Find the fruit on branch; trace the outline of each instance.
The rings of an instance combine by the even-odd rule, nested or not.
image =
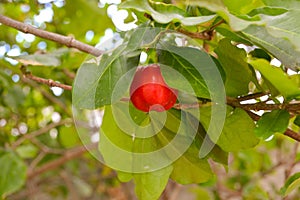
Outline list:
[[[176,102],[178,91],[169,87],[165,82],[162,75],[159,65],[155,64],[153,64],[146,66],[139,66],[137,69],[130,87],[130,99],[134,106],[138,109],[145,112],[154,111],[161,112],[171,109]]]

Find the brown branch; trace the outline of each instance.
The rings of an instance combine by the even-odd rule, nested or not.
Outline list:
[[[284,132],[284,136],[285,135],[299,142],[300,142],[300,134],[299,134],[295,132],[290,129],[288,129]],[[257,121],[262,117],[250,111],[247,111],[247,112],[251,118],[255,121]]]
[[[212,31],[213,30],[223,23],[225,23],[225,20],[223,19],[221,20],[212,26],[211,26],[209,30]]]
[[[74,37],[66,36],[55,33],[50,32],[36,28],[31,25],[20,22],[10,18],[3,15],[0,15],[0,23],[4,24],[5,25],[16,29],[25,33],[29,33],[39,37],[59,43],[65,45],[65,46],[75,48],[81,51],[91,54],[95,56],[100,56],[104,52],[94,47],[76,40],[75,39]]]
[[[241,102],[242,101],[250,100],[252,99],[256,99],[266,95],[270,95],[268,93],[260,92],[256,93],[250,94],[244,96],[238,97],[237,100]]]
[[[180,28],[176,31],[178,31],[192,38],[200,39],[205,40],[211,40],[213,38],[214,34],[214,29],[226,21],[222,20],[218,22],[212,26],[207,30],[205,30],[201,32],[190,32],[182,28]]]
[[[32,170],[29,170],[27,173],[27,178],[30,179],[43,173],[47,171],[52,170],[75,158],[79,157],[85,153],[90,149],[93,148],[93,149],[97,147],[99,145],[95,143],[88,147],[83,146],[77,147],[76,147],[65,152],[62,157],[59,158],[55,160],[49,162],[36,169]]]
[[[263,110],[273,110],[284,109],[292,113],[298,114],[300,111],[300,103],[299,101],[295,101],[291,102],[288,104],[268,104],[265,102],[259,102],[251,104],[241,104],[240,102],[245,100],[246,99],[242,97],[237,99],[229,97],[227,97],[227,104],[234,107],[238,107],[243,109],[247,111],[256,110],[254,111]],[[247,99],[248,100],[251,98]],[[260,95],[259,93],[258,95]]]
[[[50,124],[40,129],[24,135],[24,136],[15,141],[11,146],[13,149],[17,147],[21,144],[26,140],[29,139],[29,140],[38,136],[45,133],[58,126],[59,126],[63,125],[67,123],[69,123],[73,122],[69,119],[64,119],[66,120],[62,120],[59,122]]]
[[[27,74],[23,74],[23,77],[37,82],[40,83],[42,83],[50,86],[51,87],[57,87],[61,88],[65,90],[72,90],[72,86],[59,83],[50,79],[46,79],[32,75],[31,73],[25,73]]]
[[[55,97],[43,88],[41,87],[35,82],[29,79],[27,79],[21,76],[21,80],[25,83],[33,87],[38,91],[46,98],[53,103],[59,106],[64,112],[70,116],[72,116],[72,114],[68,109],[68,108],[62,101]]]
[[[179,31],[181,33],[182,33],[192,38],[200,39],[205,40],[210,40],[212,39],[212,35],[211,34],[210,35],[208,31],[198,32],[190,32],[184,29],[181,28],[176,31]]]

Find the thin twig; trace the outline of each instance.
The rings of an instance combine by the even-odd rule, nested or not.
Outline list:
[[[176,31],[178,31],[192,38],[200,39],[205,40],[211,40],[213,38],[214,34],[214,29],[226,21],[222,20],[218,22],[212,26],[207,30],[205,30],[201,32],[190,32],[182,28],[180,28]]]
[[[269,104],[266,102],[259,102],[251,104],[241,104],[240,102],[245,100],[246,99],[242,97],[237,99],[229,97],[227,97],[227,104],[234,107],[238,107],[243,109],[247,111],[256,110],[254,111],[263,110],[273,110],[284,109],[292,113],[293,113],[297,114],[300,110],[300,103],[299,101],[295,101],[291,102],[288,104]],[[247,100],[249,100],[248,98]]]
[[[30,170],[36,167],[39,162],[46,156],[46,153],[45,152],[41,152],[37,155],[39,156],[36,156],[32,162],[31,162],[29,166],[29,170]]]
[[[212,31],[213,30],[223,23],[225,23],[225,20],[223,19],[221,20],[212,26],[211,26],[209,30]]]
[[[28,171],[27,176],[28,179],[30,179],[43,173],[54,169],[58,167],[71,160],[81,156],[81,155],[85,153],[89,150],[98,146],[99,145],[95,143],[88,147],[83,146],[77,147],[74,148],[67,151],[60,157],[59,158],[52,161],[48,162],[40,167],[36,169]]]
[[[4,24],[5,25],[16,29],[25,33],[29,33],[39,37],[59,43],[65,45],[69,47],[75,48],[81,51],[91,54],[95,56],[100,56],[104,52],[94,47],[76,40],[75,39],[74,37],[66,36],[55,33],[50,32],[36,28],[31,25],[20,22],[3,15],[0,15],[0,23]]]
[[[237,100],[241,102],[242,101],[250,100],[252,99],[256,99],[266,95],[270,95],[268,93],[260,92],[256,93],[250,94],[244,96],[238,97],[238,98]]]
[[[51,148],[44,144],[42,142],[35,138],[31,138],[30,141],[35,145],[43,152],[49,154],[58,154],[60,155],[64,153],[64,150],[62,149],[55,149]]]
[[[70,115],[68,116],[72,116],[72,113],[69,111],[67,106],[62,101],[55,97],[43,88],[41,87],[35,82],[29,79],[27,79],[21,76],[21,80],[25,83],[33,87],[43,95],[43,96],[56,105],[57,105],[65,112],[63,113]]]
[[[39,83],[42,83],[50,86],[51,87],[57,87],[61,88],[65,90],[72,90],[72,86],[59,83],[50,79],[46,79],[32,75],[31,73],[27,73],[23,75],[24,77],[25,78],[35,81]]]
[[[182,33],[192,38],[200,39],[205,40],[211,40],[212,37],[210,33],[209,35],[209,32],[205,31],[201,32],[190,32],[182,28],[181,28],[176,31],[179,31],[181,33]]]

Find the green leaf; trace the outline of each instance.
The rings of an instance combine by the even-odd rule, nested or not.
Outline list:
[[[247,149],[253,147],[257,145],[259,141],[255,135],[254,131],[255,125],[253,121],[244,110],[238,108],[234,109],[228,106],[227,110],[227,114],[226,118],[221,135],[219,137],[216,135],[210,135],[210,137],[214,143],[218,144],[223,150],[229,152],[234,151],[238,151],[243,149]],[[211,116],[211,107],[201,107],[200,110],[200,121],[206,130],[207,131],[209,127],[214,130],[218,130],[217,128],[223,125],[217,124],[210,124]]]
[[[128,182],[133,178],[133,174],[132,173],[128,173],[120,171],[117,171],[117,175],[119,180],[122,182]]]
[[[207,98],[209,99],[216,94],[217,95],[222,95],[216,93],[221,91],[217,89],[223,88],[223,84],[221,72],[218,69],[218,68],[210,56],[205,52],[195,48],[187,47],[177,47],[166,43],[162,43],[162,50],[159,54],[159,63],[169,66],[177,70],[181,74],[189,81],[190,85],[180,79],[181,78],[174,79],[175,75],[169,72],[167,73],[162,68],[162,72],[165,78],[167,83],[172,87],[190,94],[195,95],[198,97]],[[208,87],[216,89],[215,91],[209,91]]]
[[[219,146],[215,144],[213,148],[209,154],[208,154],[206,158],[211,158],[216,162],[220,163],[226,167],[227,167],[228,163],[228,153],[222,150]],[[198,130],[196,137],[195,142],[196,143],[198,148],[200,149],[203,144],[203,142],[207,133],[206,132],[204,128],[201,123],[199,123]],[[211,140],[208,142],[213,143]]]
[[[232,45],[230,40],[224,39],[219,42],[219,45],[215,51],[217,54],[219,59],[218,59],[224,70],[226,75],[226,79],[225,84],[226,94],[233,97],[240,96],[246,94],[248,94],[249,90],[249,84],[252,78],[252,73],[246,61],[246,52],[242,49],[240,49]]]
[[[297,85],[287,74],[283,72],[281,68],[276,67],[272,66],[269,62],[263,59],[256,59],[258,60],[253,60],[249,61],[250,64],[264,76],[264,78],[268,80],[285,98],[290,99],[291,99],[300,95],[300,90]]]
[[[297,115],[297,116],[294,121],[294,124],[300,127],[300,115]]]
[[[257,122],[255,130],[255,134],[259,137],[265,140],[271,136],[276,133],[284,133],[288,127],[289,121],[290,116],[288,111],[284,110],[274,110],[268,113],[264,113],[260,119]]]
[[[126,107],[123,101],[124,107],[116,108],[110,106],[106,106],[102,126],[100,132],[100,138],[99,149],[106,163],[111,167],[121,172],[118,178],[122,181],[128,181],[133,177],[129,174],[133,173],[155,171],[160,168],[173,164],[174,168],[173,178],[183,183],[202,182],[208,181],[212,175],[206,159],[211,157],[219,162],[228,164],[223,160],[227,159],[227,154],[221,150],[216,146],[208,156],[201,160],[199,158],[199,147],[194,145],[193,147],[187,150],[192,145],[193,135],[195,131],[194,128],[199,121],[193,117],[186,113],[181,113],[181,118],[182,122],[180,122],[180,112],[175,110],[169,110],[167,113],[167,118],[163,128],[157,132],[157,127],[162,120],[154,118],[155,116],[150,117],[152,132],[140,126],[140,124],[148,125],[143,122],[150,120],[147,113],[143,113],[144,117],[140,115],[141,120],[137,127],[130,127],[129,118],[125,113]],[[184,167],[191,169],[185,172],[184,178],[180,178],[179,173],[183,173],[181,169]],[[141,133],[148,137],[141,139]],[[157,133],[151,137],[150,133]],[[136,118],[132,113],[132,118]],[[192,170],[194,174],[189,174]],[[116,111],[115,109],[121,109]],[[159,115],[162,113],[156,113]]]
[[[295,173],[295,174],[288,178],[288,179],[285,184],[281,189],[280,191],[281,193],[284,197],[286,196],[294,190],[300,187],[300,173]]]
[[[263,23],[260,19],[256,17],[252,18],[244,15],[243,18],[239,18],[239,17],[230,13],[230,12],[222,0],[212,0],[214,1],[208,0],[189,0],[191,1],[187,1],[187,4],[199,6],[199,7],[203,7],[211,11],[216,13],[226,21],[234,31],[240,31],[244,29],[253,24],[261,25]],[[251,6],[250,9],[248,8],[244,10],[252,10]],[[233,8],[231,9],[235,10],[238,8]],[[239,6],[241,5],[237,5],[235,6]],[[245,3],[244,6],[246,5]]]
[[[76,107],[80,108],[84,108],[91,109],[101,107],[101,106],[111,104],[112,93],[118,80],[120,79],[122,75],[128,71],[128,69],[134,67],[138,65],[138,56],[134,54],[135,55],[126,54],[128,55],[122,55],[126,48],[126,45],[122,45],[110,54],[102,55],[101,61],[99,66],[95,63],[84,63],[80,68],[77,73],[74,84],[73,93],[73,102]],[[136,61],[132,63],[132,59]]]
[[[96,85],[95,85],[99,76],[100,70],[96,63],[85,63],[77,70],[77,75],[74,81],[73,87],[72,98],[73,102],[76,107],[81,108],[94,109],[95,107],[95,101]]]
[[[62,126],[58,128],[60,129],[59,130],[58,139],[61,145],[67,148],[70,148],[80,144],[80,139],[74,126],[69,126],[71,127],[66,126]]]
[[[193,17],[188,17],[184,16],[186,15],[184,11],[177,7],[173,5],[159,2],[150,2],[146,0],[128,0],[124,2],[118,7],[123,8],[130,9],[134,9],[140,12],[146,12],[151,15],[153,19],[159,23],[166,24],[172,22],[179,22],[183,24],[183,25],[190,26],[201,24],[209,21],[216,17],[216,15],[205,16]]]
[[[175,74],[172,74],[172,72],[165,72],[162,67],[162,72],[165,79],[169,86],[193,95],[194,94],[199,97],[206,98],[211,98],[206,84],[203,78],[197,69],[201,67],[201,68],[205,67],[204,65],[211,61],[211,58],[197,49],[197,50],[192,48],[186,47],[181,47],[171,46],[167,49],[171,51],[160,51],[159,58],[159,63],[169,66],[175,69],[187,79],[192,87],[186,84],[186,82],[181,80],[180,78],[174,79]],[[194,56],[191,61],[190,58],[186,58],[183,54],[183,52],[193,53]],[[202,61],[198,63],[198,66],[193,66],[191,62],[198,59]]]
[[[100,136],[99,149],[103,156],[106,163],[111,167],[125,172],[148,171],[157,169],[157,166],[166,166],[166,164],[170,164],[168,152],[159,152],[159,150],[171,141],[175,136],[181,120],[176,119],[176,116],[170,112],[167,112],[166,127],[175,130],[177,125],[177,129],[175,133],[166,128],[159,130],[160,124],[163,119],[161,119],[160,113],[154,112],[151,114],[155,116],[150,117],[148,113],[137,112],[138,115],[126,113],[127,107],[126,103],[120,101],[120,104],[114,108],[111,106],[106,106],[102,125],[100,131]],[[131,118],[136,118],[140,118],[139,123],[135,125],[136,121],[131,121]],[[135,110],[132,104],[129,104],[131,110]],[[173,156],[177,154],[172,148]],[[150,153],[158,151],[153,156]],[[120,152],[118,156],[116,156],[116,152]]]
[[[24,185],[26,177],[26,166],[20,158],[13,153],[11,152],[2,152],[0,155],[0,170],[1,168],[0,175],[0,197],[4,198],[8,195],[18,190]]]
[[[19,85],[13,85],[13,87],[8,88],[7,92],[4,96],[3,94],[3,99],[6,105],[15,112],[19,112],[17,111],[22,107],[25,100],[25,95],[22,89]]]
[[[280,60],[286,67],[291,69],[298,70],[300,61],[300,30],[299,25],[300,9],[298,10],[291,10],[275,17],[273,16],[261,15],[262,21],[264,22],[264,26],[251,26],[244,30],[243,31],[243,35],[258,46],[259,46],[267,50]]]
[[[266,60],[270,62],[272,59],[270,55],[265,51],[261,49],[255,48],[257,49],[255,49],[249,53],[252,57],[265,59]]]
[[[242,15],[247,14],[254,9],[258,8],[259,7],[264,6],[263,0],[246,0],[242,1],[238,0],[223,0],[224,3],[231,13],[238,14],[238,15]]]
[[[207,159],[200,159],[199,156],[199,149],[197,148],[195,144],[194,144],[190,146],[190,147],[180,158],[173,163],[173,171],[171,175],[171,178],[177,182],[181,184],[185,184],[200,183],[206,182],[210,179],[211,179],[213,175],[208,162]]]
[[[262,0],[266,6],[273,7],[275,7],[287,9],[299,9],[300,7],[300,2],[297,0],[286,0],[282,1],[274,0]]]
[[[57,66],[61,65],[61,57],[65,54],[69,52],[69,50],[65,48],[64,48],[48,53],[38,53],[30,55],[23,55],[12,57],[10,57],[14,59],[25,65],[40,66],[53,66],[57,67]]]
[[[172,166],[168,166],[159,170],[151,172],[138,174],[134,174],[135,190],[136,193],[139,199],[144,200],[154,200],[159,199],[159,197],[168,183],[169,177],[171,173],[173,168]]]
[[[20,157],[26,159],[30,158],[34,158],[37,154],[39,150],[38,148],[31,144],[24,144],[26,145],[22,145],[18,147],[17,147],[16,151]]]

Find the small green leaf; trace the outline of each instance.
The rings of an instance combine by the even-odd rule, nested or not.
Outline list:
[[[300,2],[297,0],[286,0],[282,1],[274,0],[262,0],[266,6],[273,7],[283,8],[288,9],[299,9],[300,7]]]
[[[300,57],[300,30],[299,25],[300,9],[292,9],[284,13],[275,17],[273,16],[262,15],[262,22],[264,22],[264,26],[258,26],[254,25],[249,27],[243,31],[242,35],[247,38],[255,44],[267,50],[282,62],[285,66],[285,67],[297,70],[299,69]]]
[[[288,178],[288,179],[285,184],[281,189],[280,191],[281,193],[284,197],[288,195],[290,193],[295,189],[299,188],[300,186],[300,173],[295,173],[295,174]]]
[[[146,0],[128,0],[124,2],[118,7],[123,8],[130,9],[134,9],[140,12],[146,12],[151,15],[154,20],[158,22],[164,24],[172,22],[170,21],[179,22],[183,24],[183,25],[190,26],[201,24],[209,21],[216,17],[216,15],[204,16],[192,17],[188,17],[184,16],[186,15],[184,11],[177,7],[173,5],[159,2],[150,2]]]
[[[225,5],[223,0],[213,0],[215,1],[207,0],[191,0],[193,1],[188,1],[188,4],[195,5],[201,7],[203,7],[211,11],[216,13],[226,21],[234,31],[240,31],[244,29],[253,24],[257,24],[260,25],[264,23],[257,17],[252,18],[248,16],[244,15],[241,18],[237,16],[232,14]],[[244,10],[250,10],[253,8],[249,7]],[[237,10],[237,8],[232,8],[232,10]],[[247,5],[248,4],[243,4],[243,6]],[[235,5],[238,7],[241,5]]]
[[[272,66],[269,62],[263,59],[257,59],[255,60],[251,60],[249,63],[265,77],[283,96],[288,99],[291,99],[300,95],[300,89],[299,89],[297,84],[285,73],[280,68]]]
[[[210,98],[218,96],[220,97],[223,93],[223,87],[222,73],[221,73],[211,57],[205,52],[201,50],[195,48],[187,47],[179,47],[171,45],[163,42],[161,45],[161,50],[159,54],[159,63],[169,66],[177,70],[181,74],[189,81],[190,85],[180,79],[181,78],[174,79],[174,74],[170,73],[166,73],[162,67],[162,72],[168,84],[172,87],[190,94],[195,95],[198,97],[206,98],[210,99]],[[209,88],[214,88],[215,90],[209,91],[208,87]]]
[[[288,111],[284,110],[274,110],[268,113],[264,113],[260,119],[257,122],[255,130],[255,134],[259,137],[265,140],[271,136],[276,133],[281,133],[285,132],[288,126],[290,116]]]
[[[80,139],[74,126],[66,127],[68,126],[62,126],[59,128],[59,132],[58,139],[62,146],[67,147],[65,148],[70,148],[80,144]]]
[[[226,75],[225,87],[227,95],[234,97],[246,94],[248,94],[249,88],[249,84],[252,77],[252,73],[246,61],[246,52],[242,49],[240,49],[232,45],[230,40],[224,39],[219,42],[219,45],[215,51],[217,54],[219,59],[218,59],[224,70]]]
[[[294,121],[294,124],[300,127],[300,115],[297,115],[297,116]]]
[[[117,172],[118,179],[122,182],[128,182],[133,178],[133,174],[132,173],[128,173],[120,171]]]
[[[134,174],[135,190],[137,195],[139,199],[144,200],[157,200],[163,191],[167,184],[169,179],[169,177],[173,169],[173,167],[172,166],[168,166],[164,168],[156,171],[145,173],[138,174]]]
[[[201,55],[201,51],[192,48],[184,47],[177,47],[173,46],[168,48],[173,50],[172,51],[161,51],[159,55],[159,63],[169,66],[177,70],[181,74],[188,80],[192,87],[191,87],[184,82],[180,78],[174,79],[175,74],[172,74],[172,72],[165,72],[162,67],[162,71],[163,75],[167,82],[169,86],[185,92],[191,94],[195,94],[199,97],[206,98],[210,98],[209,92],[206,84],[203,78],[197,69],[199,67],[203,67],[202,63],[206,63],[204,55],[201,60],[202,62],[197,65],[199,66],[193,66],[188,58],[186,58],[180,53],[176,54],[178,52],[182,52],[187,51],[185,52],[193,53],[195,61],[198,58],[195,53],[199,54],[199,58]],[[174,50],[176,53],[172,53]],[[209,57],[206,58],[210,59]]]
[[[224,125],[220,124],[210,124],[211,116],[211,107],[202,107],[200,110],[200,121],[206,130],[207,131],[209,127],[214,130],[218,130],[221,125],[223,129],[220,136],[214,135],[210,135],[210,137],[214,143],[218,144],[223,150],[229,152],[234,151],[238,151],[243,149],[247,149],[253,147],[257,145],[259,141],[254,132],[255,125],[253,121],[244,110],[238,108],[234,109],[230,107],[227,108],[227,114],[226,119]]]
[[[24,185],[26,177],[26,166],[20,158],[13,153],[11,152],[2,152],[0,155],[0,197],[4,198],[8,195],[18,190]]]
[[[61,60],[60,60],[63,55],[69,52],[69,50],[65,48],[61,49],[59,49],[55,51],[48,53],[38,53],[30,55],[23,55],[12,57],[14,59],[25,65],[42,66],[58,66],[61,64]]]
[[[270,62],[272,58],[267,52],[261,49],[255,48],[257,49],[255,49],[249,53],[252,57],[265,59],[266,60]]]
[[[246,0],[242,1],[238,0],[223,0],[224,3],[229,10],[231,12],[236,14],[241,15],[247,14],[254,9],[258,8],[265,5],[264,4],[262,1],[263,0]]]
[[[171,175],[171,178],[177,182],[181,184],[185,184],[200,183],[206,182],[210,179],[211,179],[213,175],[208,162],[207,159],[200,159],[199,156],[199,150],[196,146],[195,144],[192,144],[188,150],[177,160],[173,163],[173,171]]]
[[[11,109],[15,112],[19,112],[17,111],[22,107],[25,100],[25,95],[22,89],[23,88],[18,85],[13,85],[13,86],[7,89],[7,93],[4,95],[3,96],[4,103]]]
[[[16,151],[20,157],[26,159],[30,158],[34,158],[37,154],[39,150],[38,148],[31,144],[24,144],[26,145],[22,145],[18,147],[17,147]]]

